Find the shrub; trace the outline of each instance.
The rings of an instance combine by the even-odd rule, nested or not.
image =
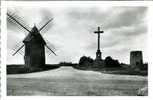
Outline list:
[[[104,63],[105,61],[105,67],[121,67],[118,61],[119,60],[116,60],[112,59],[109,55],[107,58],[106,56]]]
[[[79,61],[79,66],[88,68],[89,67],[93,65],[94,60],[92,58],[84,56],[82,56]]]

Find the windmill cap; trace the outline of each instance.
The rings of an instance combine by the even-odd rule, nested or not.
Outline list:
[[[39,32],[38,28],[35,26],[34,26],[31,31],[23,41],[24,43],[27,42],[31,42],[29,41],[34,40],[38,42],[36,43],[43,43],[45,46],[46,42],[45,41]]]
[[[38,29],[34,24],[34,26],[31,31],[32,34],[36,34],[39,33]]]

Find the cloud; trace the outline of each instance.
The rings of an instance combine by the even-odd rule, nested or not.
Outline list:
[[[105,28],[109,29],[113,28],[117,28],[126,27],[134,25],[139,24],[142,22],[143,22],[143,18],[145,17],[147,9],[147,7],[124,7],[123,9],[117,8],[117,11],[115,11],[111,14],[110,14],[111,16],[107,18],[108,23],[105,25]]]

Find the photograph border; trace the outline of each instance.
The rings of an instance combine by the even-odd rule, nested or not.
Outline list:
[[[148,100],[153,99],[153,96],[150,94],[153,93],[153,73],[151,72],[153,69],[152,65],[153,67],[153,55],[152,57],[153,51],[153,47],[152,45],[153,41],[152,36],[153,38],[153,27],[152,29],[153,23],[153,12],[152,14],[153,9],[153,5],[152,1],[131,1],[133,2],[127,1],[104,1],[39,1],[41,2],[33,1],[28,2],[18,1],[2,1],[1,4],[1,83],[2,81],[1,88],[1,99],[4,100],[30,100],[34,99],[41,100],[55,100],[53,99],[60,100],[64,100],[62,99],[68,100],[72,99],[76,100],[79,99],[81,100],[86,99],[90,100],[97,99],[102,100],[100,99],[108,100],[112,100],[117,99],[115,100],[129,99],[133,100],[137,99]],[[148,46],[148,65],[150,66],[148,70],[149,74],[148,75],[148,92],[149,90],[148,96],[143,96],[145,97],[139,96],[98,96],[92,96],[91,98],[88,96],[47,96],[8,96],[6,95],[7,91],[6,83],[6,66],[7,48],[7,31],[6,20],[6,16],[7,6],[15,6],[20,5],[25,6],[29,6],[33,5],[34,4],[39,7],[42,6],[49,6],[47,5],[54,6],[58,6],[56,5],[65,6],[71,6],[75,5],[82,6],[88,6],[92,5],[103,6],[126,6],[130,7],[143,6],[148,7],[147,19],[148,21],[148,38],[147,42]]]

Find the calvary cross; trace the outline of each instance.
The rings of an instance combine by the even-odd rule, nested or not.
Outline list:
[[[98,30],[93,32],[96,34],[98,34],[98,49],[96,50],[100,50],[100,34],[103,33],[104,33],[104,31],[100,31],[100,27],[98,27]]]

